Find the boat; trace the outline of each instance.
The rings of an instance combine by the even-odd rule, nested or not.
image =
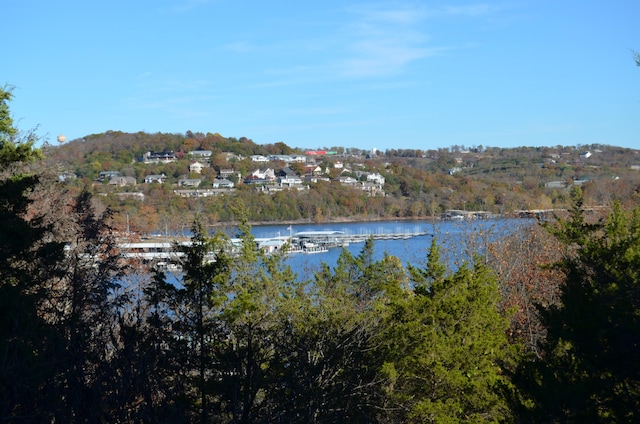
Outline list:
[[[311,254],[318,253],[324,253],[329,251],[326,247],[313,243],[307,242],[303,244],[303,253]]]

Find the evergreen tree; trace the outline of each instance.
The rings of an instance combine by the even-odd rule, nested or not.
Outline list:
[[[282,382],[280,376],[275,370],[279,368],[281,352],[277,352],[275,341],[280,335],[285,304],[292,296],[294,289],[294,275],[281,264],[282,256],[275,254],[267,257],[259,248],[245,219],[241,217],[239,228],[239,245],[235,248],[231,275],[225,288],[226,302],[218,318],[225,331],[224,336],[218,338],[214,351],[214,358],[219,365],[221,374],[218,394],[223,418],[236,423],[267,422],[277,416],[278,399],[274,399],[275,387]]]
[[[386,329],[381,335],[382,352],[385,362],[380,371],[387,381],[385,391],[387,398],[382,415],[395,422],[497,422],[509,416],[507,406],[500,396],[501,389],[507,383],[501,367],[512,358],[506,337],[508,320],[500,314],[497,282],[493,274],[477,259],[472,266],[465,265],[447,276],[445,267],[440,263],[440,249],[433,240],[426,269],[409,268],[413,283],[413,292],[410,296],[393,299],[386,324]]]
[[[186,401],[187,383],[182,377],[184,364],[176,346],[175,334],[176,316],[175,311],[179,311],[178,302],[179,287],[168,282],[165,272],[157,270],[153,272],[151,281],[143,289],[144,294],[143,317],[142,325],[131,329],[135,356],[134,361],[140,385],[136,390],[144,400],[144,404],[140,406],[138,414],[140,421],[151,423],[177,423],[188,422],[189,405]]]
[[[325,265],[310,284],[303,289],[307,297],[300,296],[290,309],[284,321],[285,325],[277,350],[283,355],[282,368],[283,382],[280,388],[280,400],[281,422],[315,423],[324,422],[374,422],[381,399],[380,381],[375,374],[380,364],[376,343],[387,296],[402,291],[406,277],[405,270],[396,258],[386,256],[380,261],[373,260],[373,243],[370,239],[356,258],[344,249],[334,269]]]
[[[33,422],[50,420],[52,408],[57,401],[55,390],[51,390],[54,371],[51,361],[51,345],[57,341],[58,336],[44,320],[40,308],[43,301],[47,296],[45,284],[55,264],[63,258],[63,244],[52,240],[52,227],[41,220],[41,215],[31,210],[33,192],[41,180],[28,165],[41,157],[41,152],[33,147],[38,138],[32,133],[22,134],[14,126],[8,104],[12,97],[11,87],[0,88],[0,358],[0,416],[13,420],[20,420]]]
[[[582,209],[582,201],[579,196],[569,218],[549,227],[553,234],[566,244],[566,257],[556,265],[566,275],[561,297],[561,305],[541,309],[542,320],[548,330],[547,340],[542,344],[543,359],[525,362],[517,375],[524,408],[521,416],[523,422],[638,422],[640,407],[640,275],[640,210],[625,211],[616,203],[607,219],[593,223],[588,222]]]
[[[230,255],[231,248],[227,237],[221,233],[216,233],[213,237],[209,237],[200,223],[196,220],[192,229],[193,233],[190,244],[182,247],[184,258],[182,262],[183,273],[182,286],[176,293],[177,299],[174,303],[176,307],[171,346],[177,358],[182,362],[181,373],[176,377],[184,379],[188,382],[187,386],[194,389],[192,401],[200,422],[205,423],[210,421],[212,407],[220,405],[220,400],[211,401],[216,390],[212,387],[218,385],[222,375],[222,371],[214,357],[214,352],[219,341],[228,335],[228,330],[222,327],[219,317],[228,299],[226,295],[226,287],[232,270]]]
[[[108,212],[97,214],[88,191],[73,198],[65,193],[55,193],[58,209],[38,208],[42,193],[52,194],[51,184],[43,170],[30,167],[30,162],[41,158],[41,152],[33,147],[37,139],[33,133],[22,133],[13,127],[7,104],[11,97],[11,89],[1,89],[0,94],[0,304],[0,353],[4,359],[0,363],[0,414],[3,418],[33,422],[86,422],[109,418],[112,411],[109,400],[118,389],[108,382],[112,370],[110,362],[120,347],[114,338],[118,331],[114,318],[124,299],[117,294],[120,271],[114,236],[107,224]]]

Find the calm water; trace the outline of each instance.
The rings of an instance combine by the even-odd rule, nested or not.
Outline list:
[[[339,231],[349,234],[423,233],[423,235],[404,240],[376,240],[374,246],[374,259],[381,259],[385,253],[398,257],[405,265],[409,263],[416,266],[424,266],[427,259],[427,251],[434,236],[442,248],[443,260],[453,268],[459,263],[467,259],[474,252],[482,253],[483,248],[489,242],[531,224],[531,220],[515,219],[497,219],[490,220],[440,221],[391,221],[356,223],[316,224],[303,224],[295,225],[289,230],[287,225],[270,225],[253,227],[252,232],[255,237],[268,237],[285,236],[293,233],[307,231]],[[315,271],[319,270],[322,263],[334,267],[343,248],[334,248],[325,253],[305,254],[292,254],[285,261],[301,279],[309,278]],[[363,247],[364,243],[356,243],[345,248],[356,257]]]

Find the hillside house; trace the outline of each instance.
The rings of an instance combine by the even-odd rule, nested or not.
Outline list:
[[[378,173],[371,173],[366,176],[366,180],[369,182],[372,182],[381,186],[382,186],[386,183],[385,177]]]
[[[174,190],[174,194],[182,197],[191,198],[200,198],[211,197],[216,195],[216,190],[198,189],[193,189],[191,190]]]
[[[257,179],[261,179],[269,181],[273,181],[277,178],[276,177],[275,171],[271,168],[268,168],[264,169],[257,169],[252,172],[248,177],[249,178]]]
[[[294,174],[292,175],[280,176],[278,179],[278,183],[282,186],[286,186],[290,187],[294,185],[301,185],[302,183],[302,179],[298,176]]]
[[[142,161],[145,163],[168,163],[177,160],[176,156],[174,151],[166,151],[158,152],[150,151],[143,154]]]
[[[277,177],[292,177],[297,176],[297,174],[294,170],[289,167],[285,167],[276,173]]]
[[[105,181],[109,181],[113,178],[122,176],[120,172],[118,171],[101,171],[98,176],[97,181],[103,182]]]
[[[310,187],[300,184],[296,184],[286,185],[278,183],[276,184],[265,184],[261,186],[256,188],[256,190],[272,194],[278,192],[285,190],[296,190],[301,191],[308,190]]]
[[[121,187],[130,186],[135,186],[137,183],[135,178],[133,177],[115,176],[110,179],[108,183],[110,185]]]
[[[304,180],[307,184],[312,183],[316,183],[320,181],[329,182],[332,180],[329,177],[321,175],[306,175],[304,179]]]
[[[370,196],[375,196],[380,195],[384,196],[384,190],[383,190],[381,185],[377,183],[366,181],[368,182],[360,182],[355,186],[365,192]]]
[[[231,181],[227,179],[215,179],[212,184],[213,188],[217,189],[222,188],[234,188],[235,184]]]
[[[167,178],[165,174],[162,174],[158,175],[147,175],[144,180],[145,184],[157,183],[162,184],[166,181],[166,177]]]
[[[199,174],[201,173],[205,166],[205,165],[198,161],[197,161],[190,164],[189,169],[190,173],[194,173]]]
[[[267,162],[269,161],[268,157],[261,155],[251,155],[250,158],[252,162]]]
[[[239,181],[241,180],[241,173],[238,171],[233,170],[235,169],[220,169],[218,176],[221,179],[229,179],[234,176],[236,180]]]
[[[359,182],[354,178],[350,176],[342,176],[338,178],[338,180],[342,185],[353,186]]]
[[[276,192],[279,192],[284,190],[284,189],[280,184],[276,184],[270,183],[272,184],[264,184],[257,187],[256,188],[257,191],[260,191],[272,194]]]
[[[188,152],[189,156],[194,158],[206,160],[210,159],[212,155],[212,151],[210,150],[196,150]]]
[[[320,175],[324,172],[323,171],[321,167],[317,165],[309,165],[311,166],[306,166],[304,167],[304,171],[306,175]]]
[[[180,179],[178,182],[178,186],[183,187],[197,188],[200,185],[201,181],[200,179],[195,179],[183,178],[185,179]]]

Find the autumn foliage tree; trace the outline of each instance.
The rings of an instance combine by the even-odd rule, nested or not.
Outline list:
[[[510,316],[509,336],[512,341],[522,343],[526,351],[541,357],[540,346],[545,337],[546,329],[539,316],[539,306],[546,307],[559,304],[562,281],[562,274],[551,265],[562,258],[561,244],[537,222],[533,222],[508,235],[488,244],[487,255],[488,264],[498,276],[502,310]]]

